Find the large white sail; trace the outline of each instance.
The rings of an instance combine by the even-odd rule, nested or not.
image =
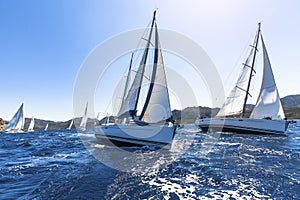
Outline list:
[[[121,105],[118,112],[117,116],[119,116],[125,113],[130,110],[130,106],[129,106],[130,104],[128,99],[127,99],[129,92],[129,88],[130,90],[129,86],[131,75],[131,70],[132,66],[133,58],[134,53],[132,53],[128,72],[126,79],[125,86],[123,93],[123,95]],[[100,120],[99,117],[100,119],[99,114],[101,113],[98,113],[98,115],[97,119]]]
[[[237,115],[241,114],[242,118],[245,112],[245,107],[247,102],[248,94],[250,97],[249,91],[251,79],[253,75],[253,72],[255,72],[254,68],[254,64],[257,51],[257,49],[260,33],[260,22],[258,25],[258,30],[256,34],[255,39],[251,48],[249,55],[247,58],[245,63],[243,63],[243,68],[242,73],[241,73],[235,86],[228,97],[227,98],[219,112],[218,111],[217,117],[220,117]]]
[[[88,102],[86,105],[84,114],[81,121],[79,129],[80,128],[81,129],[85,129],[86,127],[87,120],[87,116]]]
[[[155,23],[155,41],[154,62],[152,72],[152,76],[147,97],[145,103],[143,110],[141,114],[140,119],[146,122],[154,123],[169,119],[172,116],[171,111],[168,91],[167,86],[167,82],[163,59],[159,38],[158,33],[157,26]]]
[[[121,107],[119,112],[119,116],[123,114],[129,112],[132,118],[136,116],[137,108],[138,103],[141,90],[143,81],[146,64],[150,47],[153,29],[154,24],[155,20],[155,16],[154,16],[150,30],[149,35],[147,39],[147,43],[141,60],[139,64],[139,66],[136,72],[132,83],[128,91],[128,94],[126,95],[127,86],[125,87],[124,96],[125,94],[126,96],[123,101],[122,102]],[[131,77],[130,76],[130,72],[129,70],[128,76],[127,78]],[[127,84],[128,83],[128,79],[125,83]]]
[[[8,124],[5,128],[4,131],[6,132],[15,131],[17,132],[21,130],[22,128],[23,130],[24,125],[24,121],[25,121],[24,117],[23,108],[23,104],[22,104],[16,113],[12,118]]]
[[[241,114],[241,113],[243,109],[245,97],[247,94],[247,89],[251,71],[251,67],[254,53],[254,48],[252,47],[249,55],[246,60],[247,61],[243,64],[244,66],[242,72],[239,77],[237,82],[235,86],[230,93],[219,112],[218,112],[217,116],[221,117],[224,116],[236,115]],[[252,45],[255,46],[255,45],[256,44]]]
[[[263,55],[263,75],[260,93],[255,107],[250,116],[250,118],[264,118],[269,117],[273,119],[278,119],[278,120],[286,118],[285,117],[284,112],[282,106],[279,95],[276,85],[270,62],[264,42],[262,36],[261,36]]]
[[[34,117],[32,117],[32,118],[29,125],[28,130],[29,132],[34,131],[34,127],[35,123]]]

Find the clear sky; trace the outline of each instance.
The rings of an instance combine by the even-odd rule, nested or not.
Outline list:
[[[72,98],[74,82],[81,64],[88,55],[98,44],[115,35],[128,30],[145,27],[150,20],[154,9],[158,8],[157,21],[159,28],[174,30],[191,38],[203,48],[214,62],[222,77],[225,89],[229,90],[237,79],[244,54],[242,54],[254,37],[258,22],[263,21],[262,30],[281,97],[292,94],[300,94],[299,79],[300,69],[298,59],[300,55],[300,1],[294,0],[281,1],[277,0],[249,0],[245,1],[237,0],[191,0],[187,1],[171,0],[131,0],[123,1],[112,0],[108,1],[88,0],[24,0],[1,0],[0,5],[0,67],[1,73],[0,86],[1,96],[0,117],[9,120],[23,101],[26,117],[34,116],[38,118],[57,120],[69,120],[72,116]],[[209,105],[209,100],[202,94],[200,105]]]

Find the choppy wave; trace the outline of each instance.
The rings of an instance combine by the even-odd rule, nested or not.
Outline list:
[[[235,134],[213,135],[207,135],[198,131],[193,125],[187,125],[176,135],[171,151],[158,151],[148,147],[136,148],[125,148],[121,150],[115,147],[98,144],[93,135],[78,134],[74,131],[46,131],[17,134],[0,134],[0,199],[300,199],[300,136],[297,128],[289,128],[288,137],[279,137]],[[126,172],[119,171],[109,166],[123,167],[119,165],[127,165],[131,169]],[[138,156],[126,156],[134,153]],[[98,159],[103,160],[103,164]]]

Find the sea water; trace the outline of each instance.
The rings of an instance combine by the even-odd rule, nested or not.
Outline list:
[[[186,125],[176,135],[171,149],[164,151],[143,147],[125,148],[121,150],[131,154],[138,153],[138,158],[122,156],[117,157],[120,148],[105,146],[97,143],[92,134],[83,135],[73,131],[60,130],[40,131],[16,134],[0,134],[0,199],[208,199],[300,199],[300,127],[290,128],[287,132],[287,137],[261,135],[202,133],[193,125]],[[130,163],[130,170],[124,166]]]

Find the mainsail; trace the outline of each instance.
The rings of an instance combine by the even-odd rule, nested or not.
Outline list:
[[[28,130],[29,131],[34,131],[34,127],[35,123],[34,117],[32,117],[32,118],[29,125]]]
[[[260,93],[255,107],[250,116],[250,118],[264,118],[269,117],[273,119],[279,119],[277,120],[283,119],[286,117],[285,116],[276,85],[270,62],[266,48],[262,36],[261,36],[263,55],[263,75]]]
[[[249,93],[250,84],[253,72],[255,72],[254,69],[254,65],[257,49],[259,39],[260,29],[260,23],[259,23],[257,32],[253,45],[251,45],[251,49],[248,57],[247,58],[245,63],[243,63],[243,69],[234,88],[233,89],[220,110],[217,115],[219,117],[237,115],[241,114],[243,118],[243,116],[245,112],[246,104]]]
[[[243,109],[245,96],[248,95],[247,92],[247,88],[248,86],[252,63],[254,52],[254,48],[251,48],[250,54],[247,58],[242,71],[235,86],[230,93],[222,107],[218,113],[217,116],[221,117],[224,116],[238,115],[241,114]]]
[[[169,96],[163,59],[155,16],[155,11],[154,14],[149,33],[145,49],[142,56],[139,66],[135,74],[135,76],[131,85],[127,93],[128,80],[130,76],[130,71],[132,63],[132,57],[131,60],[130,67],[127,78],[126,85],[124,93],[123,99],[120,110],[118,116],[120,116],[125,113],[128,113],[134,119],[137,115],[137,106],[140,100],[139,96],[142,88],[143,79],[145,76],[145,69],[146,67],[150,69],[151,75],[149,87],[147,89],[145,102],[142,102],[143,106],[139,119],[145,122],[154,123],[170,119],[171,117],[171,112]],[[154,51],[153,58],[149,58],[150,45],[154,47]],[[153,62],[151,63],[147,63],[147,58]]]
[[[142,112],[139,119],[147,122],[152,123],[170,119],[172,114],[171,112],[169,96],[168,92],[166,76],[161,48],[158,33],[157,26],[155,23],[155,45],[154,60],[151,80],[148,93],[146,99]]]
[[[149,35],[147,39],[147,43],[141,60],[137,71],[132,84],[130,88],[126,97],[122,103],[122,105],[119,112],[120,115],[129,112],[129,115],[134,118],[136,116],[139,97],[141,90],[146,64],[152,36],[153,28],[155,21],[155,12],[154,15],[151,26]],[[130,77],[130,71],[129,71],[127,79]],[[124,91],[124,95],[126,95],[126,91]],[[125,86],[125,90],[127,89]],[[132,58],[131,61],[132,63]],[[131,64],[130,67],[131,69]]]
[[[19,130],[23,129],[24,125],[24,120],[25,122],[24,117],[23,108],[23,104],[22,104],[16,113],[12,118],[8,124],[5,128],[4,130],[5,132],[14,131],[21,131]]]

